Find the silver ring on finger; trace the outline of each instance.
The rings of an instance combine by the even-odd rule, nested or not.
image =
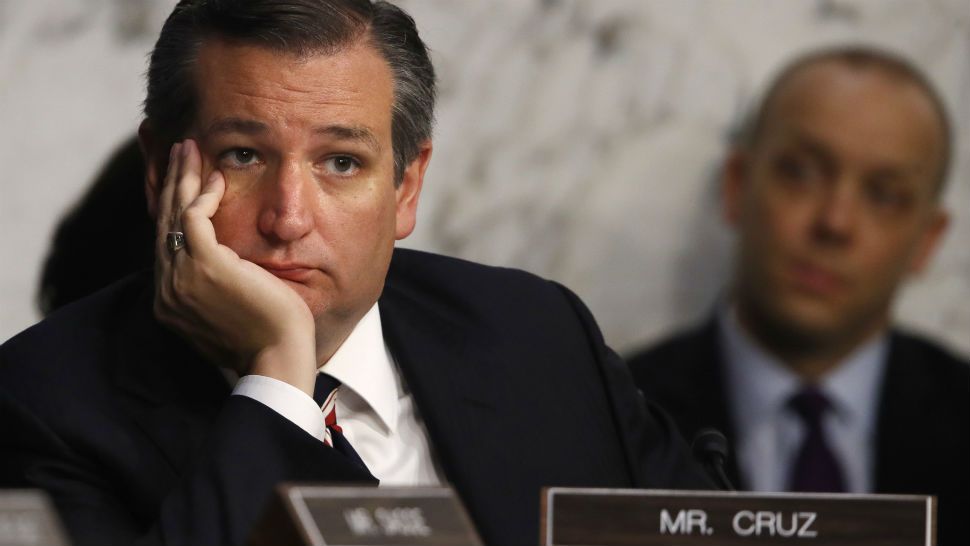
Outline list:
[[[184,232],[178,231],[172,231],[167,233],[166,238],[166,245],[169,251],[173,254],[184,248],[186,241]]]

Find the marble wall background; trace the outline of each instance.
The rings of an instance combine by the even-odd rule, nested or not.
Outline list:
[[[887,46],[917,61],[940,87],[953,116],[958,134],[956,161],[945,198],[954,215],[949,235],[931,270],[906,288],[898,306],[899,321],[946,340],[955,350],[970,353],[970,102],[970,0],[405,0],[433,51],[442,81],[435,152],[422,199],[418,230],[405,244],[487,263],[520,267],[560,281],[579,293],[597,316],[609,342],[625,351],[705,314],[722,286],[729,263],[731,236],[716,213],[716,174],[729,130],[775,68],[805,48],[848,41]],[[0,251],[0,341],[35,321],[36,278],[58,216],[78,197],[105,158],[138,124],[146,54],[173,0],[0,0]]]

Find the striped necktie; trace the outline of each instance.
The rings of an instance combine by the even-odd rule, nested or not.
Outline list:
[[[326,429],[324,442],[346,456],[363,469],[367,469],[366,465],[344,436],[341,427],[337,424],[336,407],[336,402],[341,386],[341,382],[330,375],[323,372],[318,372],[316,380],[313,398],[321,408],[325,417]]]
[[[329,446],[333,447],[332,436],[333,432],[342,433],[342,430],[336,422],[336,401],[341,385],[340,381],[333,377],[320,371],[317,376],[314,392],[314,399],[320,407],[325,417],[326,431],[324,441]]]

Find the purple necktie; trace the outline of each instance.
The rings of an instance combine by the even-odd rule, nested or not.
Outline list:
[[[790,477],[789,490],[799,492],[845,492],[845,487],[843,473],[840,465],[828,444],[822,425],[824,414],[832,409],[828,398],[815,387],[806,387],[790,400],[789,405],[803,421],[806,433],[801,447],[796,456]]]

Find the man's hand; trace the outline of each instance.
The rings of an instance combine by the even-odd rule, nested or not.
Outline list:
[[[316,372],[315,329],[313,317],[305,302],[282,281],[252,262],[241,259],[231,248],[218,243],[211,219],[216,212],[226,189],[225,179],[219,170],[213,171],[203,187],[201,177],[202,161],[195,141],[187,140],[173,145],[168,168],[159,199],[156,244],[156,291],[154,309],[156,317],[179,333],[210,358],[242,375],[251,374],[265,375],[291,384],[312,395]],[[173,251],[168,248],[166,237],[169,232],[185,232],[185,248]]]

